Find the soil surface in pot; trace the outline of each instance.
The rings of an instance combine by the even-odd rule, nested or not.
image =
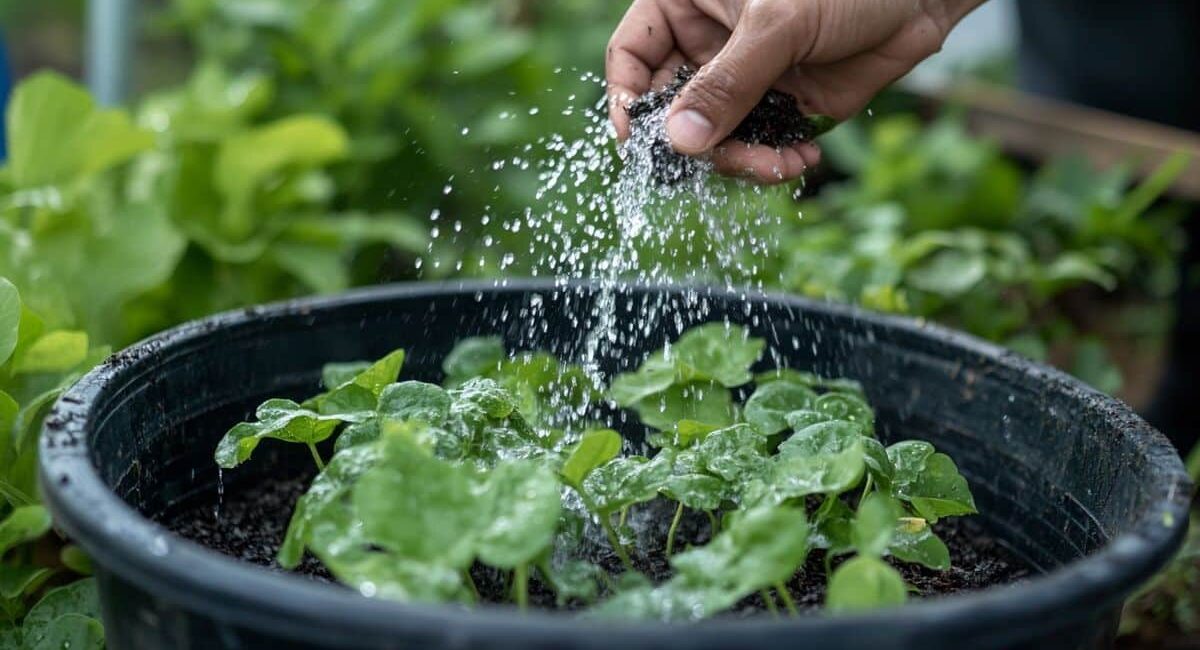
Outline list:
[[[172,531],[212,549],[244,561],[284,571],[275,564],[275,555],[283,538],[295,504],[313,479],[309,474],[226,489],[220,500],[215,493],[186,503],[165,518],[164,524]],[[982,526],[968,518],[951,518],[938,523],[936,530],[950,549],[952,568],[941,572],[906,563],[893,562],[908,583],[918,589],[921,597],[939,596],[1017,582],[1037,571],[983,530]],[[630,515],[629,524],[638,531],[640,552],[632,553],[636,567],[657,583],[671,574],[662,546],[673,511],[669,502],[661,501],[638,506]],[[823,602],[826,581],[823,551],[812,551],[805,567],[788,585],[799,609],[816,612]],[[477,564],[471,573],[484,601],[505,602],[509,587],[507,575]],[[688,543],[704,543],[710,538],[710,525],[704,515],[684,516],[676,540],[678,550],[686,548]],[[583,553],[615,574],[620,573],[620,561],[604,544],[584,544]],[[535,573],[530,582],[530,604],[556,609],[554,593],[543,586]],[[317,559],[307,556],[295,573],[324,582],[335,581]],[[729,615],[748,615],[766,610],[765,603],[756,595],[741,602]],[[576,609],[579,603],[567,603],[561,609]],[[837,566],[841,559],[834,559],[832,565]]]

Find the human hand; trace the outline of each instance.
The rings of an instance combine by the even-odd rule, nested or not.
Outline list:
[[[606,65],[610,116],[620,140],[630,137],[630,120],[625,107],[640,95],[669,81],[680,64],[700,67],[695,77],[669,107],[666,131],[676,151],[690,155],[710,155],[719,172],[774,184],[796,178],[820,160],[820,150],[809,141],[778,149],[728,140],[728,136],[772,86],[796,97],[802,112],[846,119],[862,109],[874,95],[940,48],[950,29],[983,0],[634,0],[608,45]]]

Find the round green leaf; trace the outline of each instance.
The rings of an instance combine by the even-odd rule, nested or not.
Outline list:
[[[858,611],[903,604],[907,599],[907,588],[901,575],[893,568],[878,558],[867,556],[857,556],[841,564],[834,572],[829,582],[825,604],[830,610],[838,612]]]

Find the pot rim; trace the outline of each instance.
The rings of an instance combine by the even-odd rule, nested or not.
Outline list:
[[[465,639],[498,634],[540,640],[597,635],[605,644],[678,640],[689,628],[702,629],[705,643],[746,643],[752,634],[843,633],[861,636],[866,629],[885,630],[889,638],[917,636],[932,625],[992,628],[999,643],[1007,633],[1017,639],[1064,625],[1063,617],[1112,608],[1169,560],[1187,532],[1191,484],[1180,457],[1168,440],[1122,403],[1057,370],[1031,361],[976,337],[920,320],[779,293],[688,284],[621,283],[620,289],[669,292],[685,289],[779,304],[800,312],[819,312],[946,343],[1037,381],[1088,399],[1141,447],[1148,467],[1161,477],[1152,499],[1131,528],[1088,556],[1022,582],[959,595],[923,599],[898,607],[856,614],[806,616],[794,619],[712,619],[688,626],[652,622],[586,621],[559,613],[536,611],[513,617],[511,607],[485,606],[468,611],[441,605],[410,604],[366,598],[350,590],[240,561],[181,537],[138,513],[104,483],[90,458],[91,410],[106,387],[164,348],[204,338],[214,330],[274,318],[385,300],[493,292],[500,293],[554,292],[570,288],[595,288],[597,282],[524,279],[401,283],[358,289],[333,296],[304,298],[222,313],[165,330],[126,349],[91,371],[60,397],[47,418],[40,438],[39,478],[44,498],[57,524],[106,570],[159,596],[225,621],[271,629],[282,635],[312,640],[311,626],[381,633],[393,638],[436,630],[451,637]]]

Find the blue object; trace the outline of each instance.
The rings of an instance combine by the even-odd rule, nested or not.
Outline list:
[[[6,121],[6,110],[11,87],[11,75],[8,64],[4,43],[2,38],[0,38],[0,161],[4,161],[7,157]]]

